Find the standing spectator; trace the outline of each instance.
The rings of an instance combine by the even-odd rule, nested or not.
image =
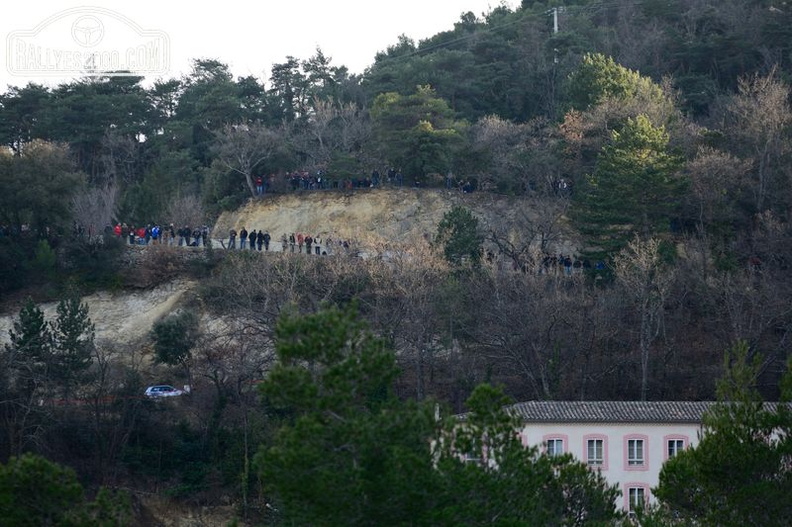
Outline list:
[[[306,245],[306,254],[312,254],[312,251],[313,239],[310,235],[310,234],[306,236],[304,240]]]
[[[176,233],[175,228],[173,223],[171,223],[168,229],[167,236],[168,234],[168,245],[173,246],[175,243]]]
[[[572,272],[572,262],[571,258],[568,254],[567,256],[565,256],[563,260],[564,272],[566,276],[571,276]]]
[[[282,252],[286,253],[289,241],[289,240],[286,234],[284,233],[281,238]]]
[[[208,243],[209,232],[209,228],[207,225],[203,225],[202,229],[201,230],[201,236],[202,244],[205,248],[206,247]]]
[[[261,235],[261,230],[260,233],[259,250],[261,250],[261,245],[263,241],[264,249],[265,251],[269,251],[269,246],[271,239],[271,237],[268,231],[266,231],[262,234]]]
[[[128,231],[128,242],[131,246],[135,243],[135,230],[134,226],[130,226],[130,227]]]
[[[298,253],[302,253],[302,249],[304,242],[305,238],[303,233],[298,233],[297,236]]]
[[[264,186],[263,179],[261,176],[257,176],[256,181],[256,194],[260,196],[264,194]]]
[[[290,248],[292,253],[296,252],[295,251],[296,238],[294,233],[291,233],[289,237]]]
[[[233,228],[231,228],[229,232],[229,243],[228,248],[231,249],[235,249],[236,243],[237,231]]]
[[[191,245],[189,246],[198,247],[200,244],[201,234],[201,230],[200,228],[196,226],[196,227],[192,232],[193,242],[189,244]]]
[[[319,237],[320,236],[318,236],[314,238],[315,253],[316,255],[320,255],[320,245],[321,241]]]
[[[246,242],[248,237],[248,231],[246,230],[244,226],[243,226],[239,233],[240,245],[240,249],[245,249]]]
[[[121,237],[122,235],[122,228],[120,223],[117,223],[113,229],[113,232],[115,236]]]
[[[256,246],[257,234],[255,229],[253,229],[249,232],[248,236],[249,244],[249,248],[252,250],[256,250]]]

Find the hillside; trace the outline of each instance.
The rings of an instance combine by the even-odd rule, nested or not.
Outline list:
[[[268,196],[260,200],[251,200],[240,209],[223,213],[212,229],[215,247],[225,245],[228,230],[233,227],[238,230],[242,227],[269,230],[273,237],[272,250],[280,251],[280,234],[301,232],[341,240],[356,240],[360,247],[382,247],[392,242],[407,243],[425,236],[433,237],[444,214],[454,206],[468,207],[479,219],[482,230],[486,232],[496,227],[513,239],[522,239],[525,235],[514,228],[521,216],[539,216],[530,200],[479,192],[464,194],[456,191],[417,189],[373,189],[342,193],[330,191]],[[179,306],[184,294],[195,287],[195,281],[180,279],[143,290],[138,289],[95,293],[85,297],[99,342],[113,342],[119,344],[135,344],[148,337],[152,324]],[[19,310],[24,295],[16,295],[15,300],[5,302],[0,308],[0,342],[8,342],[8,333]],[[56,301],[41,305],[46,317],[52,319],[55,313]],[[552,249],[559,252],[574,252],[570,242],[565,240]],[[132,272],[137,267],[138,257],[132,260]],[[185,251],[196,251],[191,248],[181,248]]]

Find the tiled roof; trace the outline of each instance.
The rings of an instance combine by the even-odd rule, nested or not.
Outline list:
[[[608,423],[700,423],[703,415],[715,402],[655,401],[647,402],[633,401],[528,401],[511,405],[508,410],[526,422]]]

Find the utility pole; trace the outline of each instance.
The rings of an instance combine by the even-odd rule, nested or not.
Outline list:
[[[558,12],[559,8],[555,6],[552,10],[553,16],[553,34],[557,34],[559,30],[558,23]]]
[[[560,6],[558,7],[554,7],[545,12],[545,14],[552,14],[553,18],[553,33],[556,34],[559,32],[559,14],[562,14],[566,12],[566,6]]]

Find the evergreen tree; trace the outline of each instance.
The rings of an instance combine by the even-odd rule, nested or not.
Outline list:
[[[567,91],[570,102],[575,109],[584,110],[601,103],[608,99],[625,99],[637,97],[647,100],[659,101],[664,98],[662,90],[652,80],[622,66],[615,62],[613,58],[597,53],[587,53],[583,58],[578,68],[570,75],[567,85]]]
[[[480,262],[483,237],[479,229],[479,221],[469,209],[459,206],[455,206],[444,214],[443,218],[438,225],[436,240],[443,248],[445,259],[454,264],[460,264],[466,259],[475,266]]]
[[[191,371],[190,366],[192,359],[192,351],[200,335],[198,315],[191,310],[185,310],[157,322],[152,327],[151,335],[154,342],[154,349],[157,362],[173,366],[179,365],[183,367],[188,378],[188,383],[191,384]]]
[[[792,467],[789,462],[792,451],[792,412],[789,405],[792,385],[792,368],[788,368],[782,387],[782,402],[775,404],[764,403],[755,389],[762,361],[758,355],[751,360],[747,343],[740,341],[727,353],[725,361],[726,373],[718,386],[718,403],[705,418],[703,435],[697,445],[673,457],[661,469],[659,486],[654,491],[655,496],[668,507],[680,521],[690,521],[703,526],[786,526],[792,516]]]
[[[629,240],[636,234],[645,239],[658,234],[668,233],[687,183],[678,172],[681,167],[681,159],[668,150],[668,135],[663,127],[655,127],[646,116],[640,115],[635,119],[629,119],[621,130],[612,132],[612,142],[604,147],[599,155],[594,173],[588,177],[583,187],[576,193],[571,212],[579,230],[586,236],[593,256],[602,257],[610,255],[624,248]]]
[[[42,457],[30,454],[26,454],[19,457],[12,457],[6,465],[0,464],[0,517],[3,525],[18,527],[120,527],[131,525],[131,506],[127,497],[120,494],[114,495],[105,489],[100,490],[95,501],[91,502],[86,500],[83,488],[73,470],[67,467],[63,467]]]
[[[15,371],[19,381],[25,378],[27,386],[31,389],[45,380],[53,351],[53,337],[51,326],[45,319],[43,311],[29,297],[21,309],[17,319],[13,324],[13,329],[9,331],[10,343],[6,345],[6,353],[8,358],[9,370]]]
[[[39,404],[41,397],[48,394],[48,376],[53,348],[53,338],[50,324],[45,319],[43,311],[28,297],[9,333],[10,343],[6,344],[0,356],[0,416],[5,434],[0,443],[0,455],[6,452],[11,455],[23,453],[30,443],[37,443],[44,431],[41,425],[47,416],[47,409]]]
[[[384,93],[377,96],[372,105],[371,112],[375,138],[380,156],[394,166],[402,169],[406,175],[413,177],[416,183],[425,184],[427,175],[431,173],[445,173],[451,168],[456,152],[460,150],[464,142],[466,123],[454,119],[454,113],[446,101],[436,96],[434,90],[428,86],[419,86],[414,94],[406,96],[395,93]]]
[[[78,296],[72,294],[60,301],[57,307],[57,317],[52,326],[54,339],[52,379],[57,382],[65,400],[71,396],[75,387],[83,381],[88,370],[92,363],[92,357],[94,349],[94,326],[89,316],[88,304],[82,303]]]
[[[261,387],[270,405],[290,417],[278,432],[274,445],[259,449],[257,462],[262,479],[279,500],[278,506],[285,521],[303,525],[406,525],[428,507],[427,484],[424,480],[432,471],[429,449],[433,424],[431,407],[398,402],[391,387],[396,374],[394,355],[357,320],[355,306],[342,310],[332,308],[304,317],[286,315],[279,320],[276,331],[278,361]]]

